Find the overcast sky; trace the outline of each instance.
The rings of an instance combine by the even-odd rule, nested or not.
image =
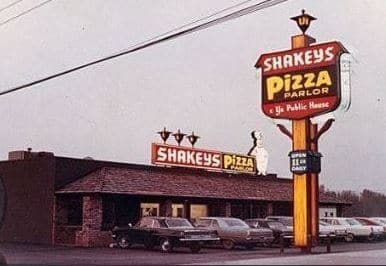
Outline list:
[[[197,147],[229,152],[246,153],[253,143],[249,133],[256,129],[264,131],[264,145],[270,156],[268,171],[290,179],[288,153],[291,149],[291,143],[261,111],[259,79],[254,65],[260,54],[290,48],[290,35],[300,34],[296,24],[288,18],[299,14],[302,8],[319,19],[312,23],[308,33],[320,42],[339,40],[354,56],[352,67],[352,105],[348,112],[339,116],[329,131],[322,136],[319,143],[319,149],[323,155],[320,182],[334,190],[349,189],[359,191],[365,188],[386,193],[386,173],[384,169],[386,158],[386,88],[386,33],[386,1],[382,0],[291,0],[284,3],[214,27],[198,32],[43,83],[24,90],[0,97],[1,128],[0,135],[0,160],[6,160],[8,151],[31,148],[35,151],[52,151],[58,156],[82,158],[90,155],[95,159],[144,164],[150,164],[150,143],[161,141],[156,132],[165,127],[172,131],[194,132],[200,136]],[[3,25],[2,22],[39,3],[44,0],[26,0],[0,13],[0,90],[5,90],[66,69],[119,51],[144,40],[242,1],[238,0],[140,0],[55,0],[35,11]],[[15,1],[0,0],[0,8]]]

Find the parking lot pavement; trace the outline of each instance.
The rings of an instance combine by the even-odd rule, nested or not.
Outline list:
[[[223,261],[213,262],[199,265],[386,265],[386,249],[382,250],[375,250],[361,251],[349,252],[337,253],[323,254],[309,255],[286,257],[263,258],[261,259],[237,260]]]
[[[218,248],[205,248],[198,254],[192,254],[188,249],[178,248],[173,252],[167,254],[161,253],[159,247],[149,251],[140,246],[138,246],[125,250],[117,248],[82,248],[56,247],[36,245],[8,244],[0,243],[0,251],[5,257],[9,265],[123,265],[168,265],[205,264],[209,265],[232,264],[306,264],[309,260],[311,264],[319,264],[318,257],[325,264],[345,264],[346,260],[344,256],[352,258],[356,261],[364,261],[362,259],[370,258],[372,254],[378,256],[380,260],[369,260],[366,264],[376,264],[380,261],[386,262],[385,257],[377,254],[386,253],[386,241],[381,242],[369,243],[340,243],[332,246],[333,254],[325,255],[326,247],[317,247],[313,251],[322,255],[301,255],[299,249],[291,248],[285,249],[285,253],[280,254],[279,248],[267,248],[259,247],[252,250],[247,250],[243,248],[232,250],[226,250]],[[374,253],[366,253],[358,256],[359,252],[352,253],[349,251],[358,251],[362,252],[365,250],[374,250]],[[332,257],[336,262],[325,261]]]

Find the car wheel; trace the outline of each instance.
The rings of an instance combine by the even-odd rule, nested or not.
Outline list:
[[[131,245],[130,239],[126,236],[120,236],[118,239],[118,246],[121,248],[125,249],[130,247]]]
[[[235,245],[233,241],[231,240],[224,240],[223,239],[222,244],[225,249],[229,250],[233,249]]]
[[[169,239],[168,238],[165,238],[161,239],[160,243],[161,249],[164,252],[171,252],[173,249],[173,247]]]
[[[352,242],[354,239],[354,235],[350,233],[348,233],[345,237],[345,241],[348,242]]]
[[[192,253],[199,253],[201,249],[201,246],[198,244],[194,244],[190,246],[190,249]]]
[[[374,234],[372,232],[367,238],[367,240],[371,242],[375,240],[376,238]]]

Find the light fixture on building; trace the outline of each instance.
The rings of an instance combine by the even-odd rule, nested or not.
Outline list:
[[[174,133],[173,136],[174,136],[176,141],[177,141],[178,145],[179,147],[181,143],[185,135],[186,137],[186,134],[180,132],[180,129],[178,129],[177,133]]]
[[[304,8],[301,15],[293,17],[290,19],[296,21],[296,22],[298,26],[301,30],[303,34],[304,34],[310,25],[310,24],[312,20],[316,20],[316,18],[306,13],[305,12]]]
[[[164,145],[172,132],[171,131],[167,131],[165,127],[164,128],[162,131],[157,132],[161,137],[162,141],[163,139]]]
[[[200,137],[196,135],[195,136],[193,131],[192,134],[187,136],[188,139],[192,146],[193,149],[194,145]]]

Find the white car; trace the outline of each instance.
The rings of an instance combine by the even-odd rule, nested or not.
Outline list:
[[[385,226],[386,226],[386,217],[369,217],[368,219],[372,221],[374,221],[380,223]]]
[[[383,228],[378,226],[363,225],[357,220],[353,218],[333,217],[324,217],[319,220],[321,220],[332,225],[341,225],[347,228],[347,235],[344,239],[348,242],[354,241],[352,240],[357,239],[365,239],[369,241],[372,241],[378,238],[381,238],[383,234]]]
[[[344,226],[334,225],[329,224],[322,221],[320,221],[319,224],[319,235],[320,237],[327,236],[327,235],[333,238],[345,238],[347,235],[347,231],[345,227]],[[287,229],[292,231],[293,233],[293,217],[287,216],[267,216],[266,219],[269,220],[278,221],[284,224],[287,228]]]
[[[322,234],[323,236],[324,232],[329,232],[330,236],[334,236],[337,239],[345,239],[347,236],[347,229],[345,226],[341,225],[335,225],[320,221],[319,224],[319,231],[321,236]]]
[[[356,217],[354,218],[360,222],[360,223],[364,225],[368,225],[376,227],[381,227],[383,230],[383,239],[386,235],[386,224],[385,224],[380,221],[374,220],[370,218],[366,217]]]

